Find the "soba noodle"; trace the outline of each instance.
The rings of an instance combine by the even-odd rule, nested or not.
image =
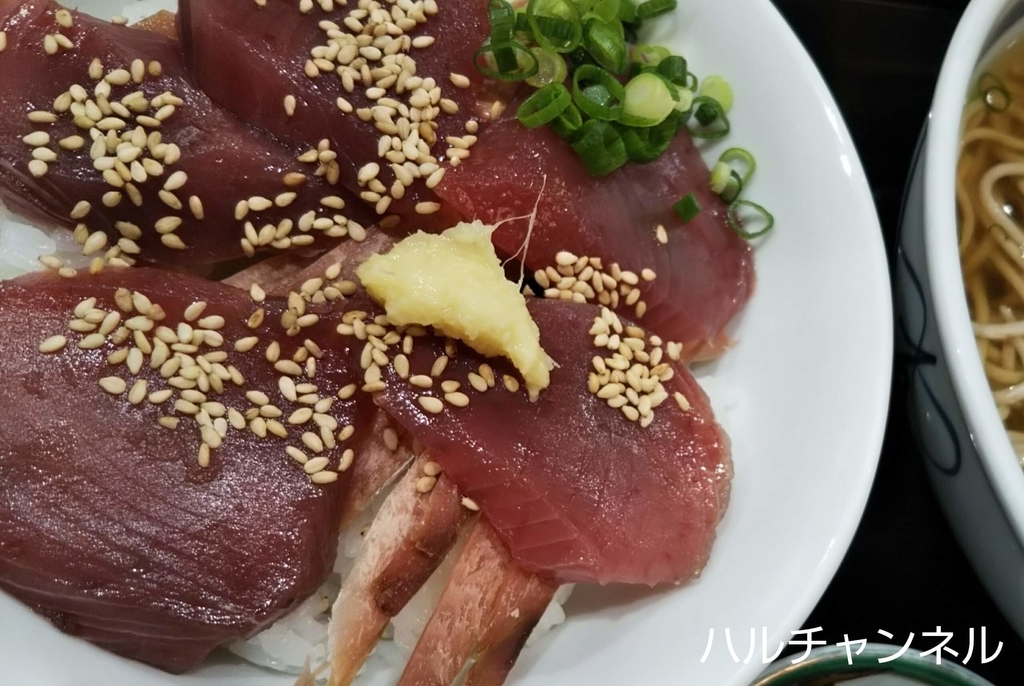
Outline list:
[[[979,80],[973,96],[965,107],[956,192],[960,233],[959,242],[965,285],[979,351],[998,411],[1006,426],[1009,438],[1024,466],[1024,68],[1024,45],[1024,41],[1016,43],[997,59]]]

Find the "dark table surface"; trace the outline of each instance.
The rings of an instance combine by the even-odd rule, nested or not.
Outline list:
[[[1023,642],[1017,637],[986,593],[952,535],[932,491],[908,427],[902,366],[897,358],[888,428],[877,477],[861,526],[834,581],[804,627],[823,627],[823,637],[833,644],[849,638],[903,644],[913,632],[915,650],[932,648],[936,640],[923,638],[921,632],[954,631],[951,647],[963,656],[970,628],[986,626],[989,648],[998,640],[1005,644],[999,658],[982,666],[976,654],[967,666],[998,686],[1022,683]],[[901,198],[912,154],[929,106],[941,61],[967,0],[774,0],[805,45],[831,87],[852,132],[872,187],[891,261],[897,240]],[[895,637],[888,641],[878,630],[890,632]]]

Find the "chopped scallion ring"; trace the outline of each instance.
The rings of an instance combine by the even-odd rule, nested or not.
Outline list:
[[[637,21],[636,6],[633,0],[620,0],[619,7],[616,19],[624,23],[634,23]]]
[[[731,204],[739,197],[743,190],[744,184],[740,176],[735,171],[731,171],[728,183],[720,196],[726,203]]]
[[[571,104],[571,95],[562,83],[550,83],[534,93],[519,106],[516,115],[521,124],[528,128],[537,128],[553,120]]]
[[[549,123],[549,127],[560,137],[566,139],[571,139],[582,126],[583,120],[577,107],[570,103],[558,116]]]
[[[718,163],[729,165],[731,170],[735,170],[734,162],[740,162],[743,168],[738,172],[743,185],[747,185],[752,177],[756,169],[756,160],[750,152],[741,148],[731,148],[723,152]]]
[[[576,135],[572,143],[573,148],[592,176],[603,176],[622,166],[628,159],[625,145],[615,127],[610,123],[597,119],[592,119],[585,122]]]
[[[593,65],[582,65],[577,68],[573,77],[573,99],[578,108],[584,113],[595,119],[607,121],[617,121],[622,114],[625,89],[619,81],[608,71]]]
[[[650,127],[661,123],[676,108],[676,100],[666,81],[659,75],[647,72],[639,75],[630,80],[626,86],[622,113],[619,119],[623,124],[636,127]]]
[[[720,195],[726,190],[732,175],[732,168],[726,163],[720,161],[712,167],[710,175],[710,187],[713,192]]]
[[[590,11],[607,23],[617,21],[620,10],[622,0],[597,0],[593,5]]]
[[[628,65],[627,60],[627,47],[621,33],[601,19],[595,17],[585,23],[583,44],[597,64],[611,72],[617,74],[625,72]]]
[[[563,83],[567,77],[568,72],[565,60],[560,54],[543,48],[535,47],[530,49],[538,63],[538,72],[525,80],[529,85],[539,88],[551,83]]]
[[[488,5],[488,15],[491,26],[491,43],[499,43],[512,40],[516,25],[516,12],[506,0],[489,0]]]
[[[646,21],[653,18],[672,11],[676,9],[677,5],[677,0],[647,0],[637,5],[637,18],[641,21]]]
[[[670,55],[659,62],[656,69],[658,73],[675,85],[681,87],[687,87],[687,82],[688,66],[686,61],[683,57],[675,55]]]
[[[641,44],[634,47],[632,53],[632,58],[634,62],[646,66],[656,67],[665,59],[671,56],[670,51],[666,48],[655,45]]]
[[[575,6],[566,0],[531,0],[527,6],[526,15],[534,38],[540,46],[559,53],[570,52],[580,45],[582,38],[582,26],[580,15]]]
[[[538,70],[537,58],[524,46],[516,41],[508,41],[496,44],[488,43],[483,45],[474,53],[474,61],[478,70],[488,76],[502,80],[513,81],[524,80],[536,74]],[[513,58],[509,64],[509,54]]]
[[[764,235],[774,227],[774,217],[763,207],[755,203],[744,200],[737,200],[729,206],[727,214],[727,222],[733,231],[746,240],[751,240]],[[760,229],[753,231],[747,230],[745,226],[748,222],[740,218],[739,213],[742,208],[750,208],[764,224]]]
[[[701,208],[694,193],[690,193],[675,204],[673,208],[684,224],[688,223],[701,213]]]
[[[700,88],[700,95],[712,98],[720,104],[723,110],[727,113],[732,109],[734,98],[733,92],[729,83],[723,78],[719,76],[708,76],[702,82]]]
[[[693,99],[693,106],[695,110],[695,117],[702,128],[694,130],[690,128],[691,137],[702,139],[716,139],[724,137],[729,133],[731,126],[726,114],[719,103],[712,98],[705,96],[699,96]],[[721,126],[718,128],[709,128],[716,123]]]

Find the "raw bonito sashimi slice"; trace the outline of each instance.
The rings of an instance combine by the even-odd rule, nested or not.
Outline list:
[[[361,240],[374,217],[357,197],[315,175],[322,165],[298,163],[295,150],[282,146],[218,107],[188,80],[176,41],[154,32],[102,22],[45,0],[0,0],[0,30],[7,34],[7,46],[0,56],[0,198],[15,210],[46,223],[84,228],[82,236],[99,233],[87,247],[88,254],[186,266],[223,262],[259,250],[328,247],[347,234]]]
[[[470,0],[452,3],[419,0],[408,5],[372,2],[370,6],[336,3],[326,12],[318,2],[304,13],[299,3],[271,2],[260,8],[250,0],[183,0],[180,4],[180,39],[187,63],[199,86],[215,101],[248,122],[293,145],[311,147],[326,138],[336,152],[340,185],[356,193],[369,192],[369,206],[397,219],[410,228],[447,227],[458,221],[443,211],[423,215],[415,209],[419,203],[437,201],[426,180],[440,168],[449,169],[447,151],[454,146],[447,139],[471,135],[465,124],[476,119],[476,100],[483,80],[473,65],[473,54],[490,33],[485,2]],[[416,178],[395,194],[396,174],[390,165],[404,165]],[[377,187],[360,173],[369,164],[378,164]],[[281,104],[287,98],[295,98],[295,110],[290,115]],[[388,144],[380,148],[382,135]],[[378,197],[388,198],[383,207]]]
[[[314,593],[334,566],[339,521],[348,495],[348,478],[365,447],[378,438],[367,433],[377,411],[367,394],[336,393],[358,379],[358,347],[326,320],[304,328],[301,336],[287,337],[280,325],[284,299],[255,303],[242,291],[198,279],[153,270],[109,268],[98,275],[62,279],[49,272],[0,283],[0,319],[6,332],[0,344],[0,394],[7,409],[0,430],[0,587],[51,619],[59,628],[125,656],[177,673],[197,666],[217,645],[251,635]]]
[[[596,321],[616,320],[598,307],[534,299],[529,308],[540,329],[542,345],[557,365],[538,401],[531,403],[506,364],[463,351],[451,357],[429,391],[391,378],[376,400],[415,438],[423,443],[464,495],[477,504],[515,560],[524,570],[564,583],[575,582],[660,584],[684,582],[698,574],[705,564],[728,499],[731,465],[728,440],[714,418],[706,395],[683,365],[635,361],[656,353],[649,338],[640,351],[641,332],[622,321],[614,342],[607,334],[589,334]],[[590,392],[594,364],[623,366],[615,355],[594,345],[603,335],[610,345],[637,346],[634,362],[624,364],[627,383]],[[410,359],[410,374],[427,375],[436,370],[437,347],[418,344]],[[447,380],[460,382],[464,399],[444,392],[438,385]],[[494,386],[479,393],[480,378],[494,380]],[[659,389],[644,366],[663,378]],[[446,399],[444,407],[426,397]],[[591,357],[605,354],[599,364]]]
[[[661,158],[646,164],[630,163],[602,178],[591,177],[568,144],[547,128],[526,129],[511,115],[490,126],[471,157],[445,175],[437,193],[463,217],[493,224],[507,218],[529,216],[537,205],[531,233],[529,218],[505,222],[494,234],[495,245],[508,254],[524,255],[528,270],[552,270],[542,287],[556,289],[554,277],[587,281],[586,288],[576,288],[588,302],[604,302],[669,341],[682,344],[681,357],[686,360],[718,357],[729,344],[724,329],[751,297],[755,284],[754,261],[750,246],[728,227],[724,202],[710,190],[708,170],[688,133],[681,131]],[[558,275],[556,255],[563,251],[600,261],[601,270],[587,270],[585,264]],[[672,204],[693,192],[702,209],[697,217],[683,225]],[[664,228],[667,244],[657,238],[659,225]],[[631,274],[621,279],[612,264]],[[648,281],[642,275],[648,269],[655,277]]]

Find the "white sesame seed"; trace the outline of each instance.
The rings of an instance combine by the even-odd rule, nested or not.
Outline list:
[[[326,471],[321,471],[314,474],[310,475],[310,479],[314,484],[323,485],[335,482],[338,478],[338,473],[325,470]],[[339,467],[339,470],[344,471]]]
[[[469,405],[469,397],[463,393],[459,392],[450,392],[445,394],[445,401],[457,407],[465,407]]]
[[[0,31],[0,54],[6,49],[8,40],[6,31]]]
[[[444,408],[443,402],[437,398],[429,396],[418,396],[417,401],[424,410],[430,413],[435,414],[441,413]]]
[[[114,395],[119,395],[124,393],[127,387],[126,383],[122,378],[111,376],[109,377],[104,377],[99,380],[99,384],[102,389],[108,393]]]
[[[415,486],[417,491],[422,494],[427,494],[433,489],[437,482],[436,477],[427,476],[423,476],[416,481]]]
[[[48,338],[39,345],[39,351],[42,353],[54,353],[63,349],[67,343],[67,339],[61,335],[56,335]]]

